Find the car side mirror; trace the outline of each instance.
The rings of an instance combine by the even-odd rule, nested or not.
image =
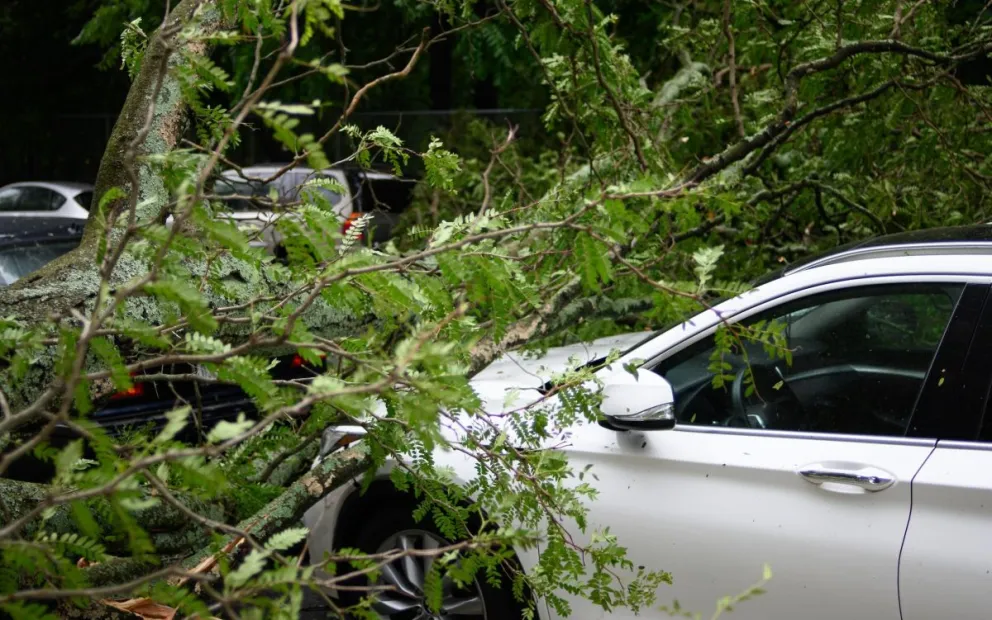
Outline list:
[[[647,371],[639,371],[637,381],[623,381],[619,383],[607,383],[602,392],[603,400],[601,407],[603,418],[600,422],[600,426],[619,431],[670,430],[676,425],[674,405],[674,394],[671,386],[666,380],[655,374]]]

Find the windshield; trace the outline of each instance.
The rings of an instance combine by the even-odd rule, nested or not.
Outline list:
[[[76,247],[76,242],[59,242],[11,247],[0,249],[0,287],[9,285]]]

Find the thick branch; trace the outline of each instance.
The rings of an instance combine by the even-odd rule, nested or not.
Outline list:
[[[159,552],[166,554],[177,554],[204,542],[205,533],[192,522],[177,507],[164,503],[132,513],[143,528],[152,532],[152,540]],[[30,513],[49,496],[53,488],[43,485],[0,478],[0,499],[4,508],[2,522],[5,526]],[[41,529],[50,534],[61,534],[79,532],[70,504],[61,504],[54,507],[48,512],[43,526],[38,520],[27,523],[24,533],[29,537]],[[204,515],[219,519],[223,516],[223,508],[184,494],[178,498],[188,508]],[[95,498],[91,507],[98,526],[107,534],[114,533],[114,525],[103,521],[101,515],[112,514],[113,510],[105,498]],[[129,553],[126,541],[105,544],[110,553],[119,555]]]
[[[322,460],[310,471],[295,481],[278,497],[257,513],[239,523],[236,528],[242,532],[248,533],[255,539],[264,541],[274,534],[298,523],[309,509],[329,493],[366,471],[372,464],[371,459],[362,446],[345,450]],[[186,567],[200,566],[214,554],[207,549],[183,561]],[[230,537],[231,549],[238,546],[237,537]]]

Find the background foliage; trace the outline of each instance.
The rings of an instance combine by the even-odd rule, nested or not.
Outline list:
[[[3,472],[28,453],[55,471],[45,485],[1,479],[0,608],[15,617],[108,613],[105,599],[142,595],[191,615],[293,616],[304,586],[340,584],[344,574],[395,558],[349,553],[317,561],[339,572],[328,578],[286,554],[305,537],[298,517],[328,490],[387,461],[398,461],[391,483],[413,499],[409,506],[458,543],[462,563],[438,563],[450,576],[499,575],[520,595],[529,590],[565,611],[563,592],[592,599],[604,607],[657,605],[668,576],[661,566],[635,570],[624,557],[623,542],[602,534],[587,548],[572,544],[563,523],[585,524],[583,505],[596,491],[550,445],[571,427],[595,422],[597,398],[590,368],[575,368],[553,378],[557,387],[528,410],[499,415],[480,402],[467,380],[506,348],[546,346],[623,331],[660,328],[721,297],[743,290],[751,278],[817,250],[880,233],[987,220],[990,165],[989,31],[983,2],[705,0],[657,3],[530,0],[349,5],[335,0],[182,0],[166,20],[164,2],[117,0],[75,6],[91,17],[74,41],[130,90],[96,176],[98,201],[81,248],[0,294]],[[275,225],[285,237],[286,261],[249,246],[249,235],[224,221],[225,206],[210,193],[217,169],[243,163],[253,140],[294,164],[382,164],[422,178],[399,236],[386,248],[365,248],[318,197],[308,197]],[[89,417],[113,392],[133,387],[150,368],[161,381],[234,384],[253,401],[255,416],[200,429],[196,403],[179,404],[164,427],[111,437]],[[505,123],[448,113],[431,131],[361,122],[360,111],[497,106],[540,110],[532,122]],[[309,470],[321,430],[338,421],[363,425],[370,434],[364,443]],[[432,461],[437,446],[459,451],[478,462],[478,480],[459,490]],[[275,379],[273,360],[288,352],[321,369],[310,382]],[[527,577],[514,570],[508,549],[541,539],[544,551],[539,569]],[[13,1],[0,16],[5,34],[22,18],[28,4]],[[54,428],[72,428],[81,439],[56,447]],[[47,299],[51,316],[37,315],[38,298]],[[612,578],[616,570],[635,574],[629,582]]]

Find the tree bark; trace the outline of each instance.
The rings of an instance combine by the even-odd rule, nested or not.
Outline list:
[[[91,211],[79,247],[49,263],[33,274],[0,291],[0,315],[22,319],[28,323],[46,319],[65,319],[73,310],[87,314],[96,298],[101,280],[97,263],[97,244],[103,232],[98,215],[100,198],[113,187],[121,188],[128,197],[113,201],[104,213],[107,222],[114,224],[111,238],[119,238],[126,224],[121,216],[132,202],[136,205],[137,220],[162,219],[170,197],[163,181],[148,162],[138,159],[129,162],[130,156],[167,152],[178,144],[184,129],[187,106],[183,99],[179,81],[173,70],[185,54],[202,54],[207,51],[202,43],[187,41],[179,43],[173,40],[176,29],[196,18],[206,35],[222,28],[220,13],[212,3],[201,0],[181,0],[150,39],[142,63],[115,125],[100,164]],[[1,385],[15,410],[31,402],[50,384],[54,369],[51,355],[41,356],[27,377],[17,385]],[[118,284],[148,272],[147,264],[125,251],[111,277],[112,283]],[[139,318],[149,318],[157,312],[147,300],[135,299],[128,302],[127,310]],[[138,187],[132,187],[128,168],[133,165],[139,180]]]
[[[190,522],[189,518],[175,506],[162,502],[154,506],[131,513],[149,533],[158,552],[165,555],[186,553],[206,541],[206,534],[201,526]],[[22,516],[48,497],[53,490],[51,486],[0,478],[0,503],[3,507],[2,522],[9,523]],[[55,507],[47,513],[43,525],[40,517],[23,528],[22,533],[30,538],[41,530],[50,534],[80,533],[69,505],[63,504]],[[215,520],[222,520],[224,513],[223,506],[212,504],[191,496],[179,494],[178,499],[191,510]],[[111,514],[111,507],[104,498],[92,500],[91,513],[103,535],[113,533],[113,524],[106,521],[102,515]],[[107,536],[101,536],[110,555],[125,555],[130,553],[126,541],[108,542]]]
[[[257,540],[264,541],[273,535],[289,527],[296,525],[310,508],[332,491],[363,473],[373,464],[364,447],[359,446],[344,450],[322,460],[313,469],[296,480],[279,496],[273,500],[257,513],[238,523],[237,529],[250,535]],[[182,564],[188,568],[196,566],[214,553],[209,550],[203,550],[185,560]],[[237,536],[230,536],[227,543],[237,543]]]
[[[205,34],[212,34],[223,26],[220,15],[212,3],[201,0],[181,0],[149,41],[142,63],[115,124],[99,167],[91,210],[80,246],[48,264],[30,276],[0,291],[0,312],[23,317],[35,317],[40,307],[50,315],[64,316],[72,309],[80,309],[95,295],[99,280],[95,267],[96,244],[102,230],[98,223],[97,208],[103,195],[115,186],[129,194],[137,192],[138,220],[161,215],[170,198],[164,183],[147,162],[127,162],[129,146],[146,132],[137,149],[138,155],[167,152],[178,144],[184,131],[187,105],[183,99],[179,81],[172,71],[186,53],[204,54],[207,50],[201,43],[189,42],[175,49],[163,32],[189,22],[194,16],[201,21]],[[113,201],[106,214],[108,221],[116,221],[128,204],[127,197]],[[126,172],[129,165],[137,166],[140,186],[134,189]],[[128,275],[126,263],[118,274],[122,279]]]

